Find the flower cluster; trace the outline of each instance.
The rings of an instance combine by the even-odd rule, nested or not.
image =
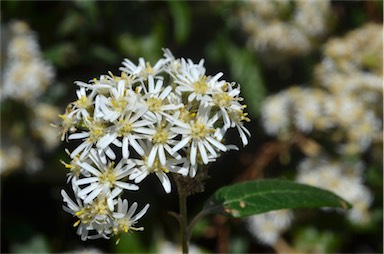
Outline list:
[[[383,122],[383,86],[383,67],[382,63],[383,29],[382,25],[368,24],[351,32],[342,38],[332,38],[324,45],[324,57],[314,70],[314,86],[303,87],[293,86],[274,95],[267,97],[262,106],[262,123],[266,132],[287,144],[295,143],[310,158],[306,158],[299,164],[296,181],[327,189],[337,194],[352,204],[352,209],[348,211],[346,215],[351,222],[357,224],[367,224],[370,220],[370,207],[373,200],[373,194],[365,184],[364,179],[366,169],[363,163],[359,161],[354,163],[348,162],[351,157],[364,159],[363,154],[368,152],[373,156],[377,153],[382,160]],[[300,144],[298,136],[310,142]],[[275,234],[283,233],[276,229]],[[266,243],[268,244],[272,245],[276,242]],[[313,137],[321,142],[316,142]]]
[[[329,1],[292,1],[273,0],[269,1],[246,1],[242,3],[239,13],[239,18],[242,28],[248,35],[248,43],[249,47],[257,52],[263,57],[266,62],[275,63],[292,57],[304,55],[313,49],[317,41],[321,39],[327,31],[328,22],[330,14],[330,6]]]
[[[153,173],[157,176],[165,192],[170,193],[172,188],[169,173],[179,174],[192,178],[197,174],[199,166],[214,162],[222,152],[238,148],[233,145],[224,145],[225,132],[230,128],[236,128],[244,145],[248,143],[249,132],[243,123],[250,120],[244,110],[245,106],[241,104],[240,89],[238,85],[221,80],[223,73],[219,73],[213,76],[207,76],[203,60],[196,64],[190,59],[176,59],[169,50],[164,50],[164,56],[153,65],[140,58],[137,65],[127,59],[123,60],[120,76],[104,75],[87,83],[78,81],[77,100],[68,105],[65,114],[61,115],[62,141],[68,133],[68,140],[79,140],[80,144],[70,153],[72,161],[64,164],[70,169],[69,177],[77,203],[70,200],[67,194],[63,192],[64,201],[68,204],[68,210],[79,218],[79,232],[84,240],[95,236],[88,236],[88,231],[95,230],[97,236],[108,237],[133,229],[132,225],[146,212],[148,205],[136,216],[132,217],[137,204],[127,210],[127,201],[120,198],[123,190],[137,190],[140,182]],[[125,217],[125,226],[120,226],[119,221]]]
[[[30,29],[27,23],[20,21],[15,21],[8,26],[6,37],[8,39],[6,45],[7,49],[6,56],[6,62],[4,68],[2,77],[1,100],[8,98],[11,98],[26,103],[30,105],[38,102],[38,98],[42,95],[48,86],[52,81],[54,77],[54,71],[52,66],[43,59],[35,34]]]
[[[0,154],[0,174],[6,174],[19,169],[24,169],[28,172],[34,172],[41,169],[43,165],[42,159],[40,158],[41,152],[50,152],[61,143],[57,138],[57,131],[49,125],[58,120],[59,109],[55,106],[46,102],[45,97],[48,88],[53,82],[55,74],[53,66],[43,58],[38,42],[36,33],[30,29],[29,25],[22,21],[16,20],[4,25],[2,32],[2,45],[0,54],[3,56],[1,70],[0,100],[2,111],[2,117],[8,120],[3,122],[2,126]],[[36,149],[42,145],[44,149]],[[23,116],[17,118],[13,116]]]
[[[293,218],[293,214],[292,210],[282,209],[284,210],[279,210],[271,211],[266,213],[249,216],[246,220],[248,224],[248,229],[253,236],[263,244],[273,246],[278,242],[280,235],[284,233],[290,226]]]
[[[284,138],[289,133],[296,131],[308,134],[315,131],[332,133],[328,136],[334,142],[339,143],[336,150],[341,154],[355,155],[365,152],[373,145],[382,143],[382,103],[383,99],[382,88],[382,26],[370,24],[351,32],[343,39],[332,39],[325,45],[324,58],[314,71],[316,87],[308,88],[292,87],[266,99],[262,107],[263,124],[268,134]],[[372,45],[366,48],[361,45]]]
[[[364,224],[370,220],[369,208],[373,200],[373,196],[369,189],[364,184],[363,173],[365,168],[362,162],[350,162],[335,160],[331,160],[326,157],[321,157],[319,158],[306,158],[299,164],[298,169],[297,181],[303,183],[327,189],[332,191],[352,204],[353,206],[347,213],[348,219],[357,224]]]

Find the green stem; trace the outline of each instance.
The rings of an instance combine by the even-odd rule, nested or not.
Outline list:
[[[187,212],[187,206],[186,204],[187,196],[185,193],[181,192],[179,192],[179,199],[180,219],[180,234],[182,246],[182,253],[184,254],[188,254],[188,231]]]
[[[193,229],[198,220],[207,215],[208,213],[209,215],[209,211],[207,210],[203,210],[199,212],[193,219],[190,223],[188,227],[187,234],[187,238],[188,242],[190,240]]]
[[[188,193],[185,188],[185,183],[183,180],[182,176],[177,175],[173,175],[177,186],[179,202],[179,215],[177,215],[177,218],[179,222],[180,226],[180,236],[182,248],[182,253],[184,254],[188,254],[188,227],[187,206],[187,199]]]

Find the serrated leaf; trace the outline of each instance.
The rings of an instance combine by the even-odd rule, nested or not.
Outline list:
[[[332,192],[312,186],[301,184],[286,180],[268,179],[263,180],[257,180],[244,182],[221,188],[214,193],[206,202],[203,208],[204,212],[221,214],[239,218],[275,210],[295,208],[310,208],[331,207],[350,208],[350,204]]]

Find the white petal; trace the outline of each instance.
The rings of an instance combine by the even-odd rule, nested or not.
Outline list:
[[[181,149],[181,148],[185,147],[192,138],[191,136],[187,136],[187,137],[183,139],[175,146],[174,146],[172,150],[174,153]]]
[[[204,164],[206,164],[204,165],[208,164],[208,158],[205,147],[204,146],[202,142],[198,142],[197,144],[199,149],[200,154]]]
[[[149,168],[152,167],[157,153],[158,145],[154,145],[156,146],[153,146],[150,153],[148,157],[148,161],[147,164]]]
[[[190,128],[175,127],[171,127],[170,129],[171,131],[176,133],[179,134],[187,135],[191,133],[191,132]]]
[[[163,145],[159,145],[158,151],[159,157],[159,159],[162,165],[165,165],[166,163],[166,158]]]
[[[67,204],[70,209],[74,210],[74,211],[79,209],[79,206],[74,202],[73,202],[66,192],[63,190],[61,190],[61,194],[63,198],[63,201]]]
[[[109,134],[107,134],[101,138],[100,139],[97,143],[97,147],[101,149],[104,149],[105,148],[115,140],[117,136],[117,135],[116,131],[115,133]]]
[[[91,143],[85,142],[82,143],[73,151],[72,152],[70,155],[70,156],[72,159],[77,156],[80,152],[84,150],[84,148],[90,144]]]
[[[116,156],[113,150],[109,147],[108,147],[104,150],[106,154],[110,159],[115,160],[116,158]]]
[[[96,177],[89,177],[87,178],[83,178],[76,181],[76,184],[79,185],[87,184],[98,181],[98,178]]]
[[[218,158],[218,154],[217,153],[208,141],[204,140],[203,142],[205,147],[206,147],[208,151],[212,156],[216,158],[217,156]]]
[[[194,165],[196,164],[197,147],[197,145],[195,139],[194,141],[193,139],[191,147],[190,156],[191,164]]]
[[[131,145],[139,155],[143,156],[145,153],[143,149],[136,140],[136,139],[132,137],[131,139],[130,137],[130,141]]]
[[[213,145],[222,151],[226,151],[227,150],[225,146],[226,145],[224,145],[218,141],[211,137],[206,137],[207,140]]]
[[[138,206],[137,202],[134,202],[129,209],[126,215],[127,218],[131,219],[132,216],[135,212]]]
[[[88,132],[83,132],[79,133],[75,133],[68,136],[69,141],[70,140],[75,139],[81,139],[87,137],[91,136],[90,135],[90,133]]]
[[[171,86],[167,86],[160,95],[159,98],[159,99],[164,100],[169,94],[172,90],[172,87]]]
[[[100,171],[96,169],[92,166],[87,163],[83,162],[78,162],[78,165],[82,168],[86,170],[96,176],[100,176],[101,174],[101,172]]]
[[[123,157],[124,159],[128,159],[129,157],[129,148],[128,137],[124,137],[122,141],[122,151]]]
[[[111,197],[107,199],[107,203],[110,210],[110,211],[114,211],[114,207],[113,200]]]
[[[136,221],[140,219],[147,211],[150,205],[148,204],[145,205],[145,206],[141,211],[131,218],[132,221]]]
[[[171,191],[171,185],[170,181],[168,177],[165,173],[161,172],[156,172],[156,174],[162,184],[163,187],[166,193],[170,193]]]
[[[130,190],[137,190],[140,188],[137,185],[123,182],[119,181],[117,181],[116,180],[115,185],[123,189]]]
[[[95,198],[99,195],[102,190],[103,189],[99,187],[99,188],[94,189],[86,198],[85,200],[84,198],[84,203],[89,203]]]

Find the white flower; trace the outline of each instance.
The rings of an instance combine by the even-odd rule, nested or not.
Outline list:
[[[135,77],[138,77],[137,81],[139,81],[146,80],[150,75],[156,78],[158,74],[163,71],[164,68],[167,61],[166,59],[162,59],[158,60],[154,66],[152,67],[149,62],[146,62],[144,58],[139,58],[139,64],[136,66],[133,62],[128,59],[123,59],[125,60],[121,63],[125,66],[120,68],[120,70],[126,73]],[[161,78],[161,75],[157,77]]]
[[[100,113],[97,116],[102,118],[107,121],[113,122],[120,118],[121,116],[130,111],[135,111],[141,105],[136,105],[136,101],[138,100],[136,93],[131,89],[127,89],[125,80],[121,80],[117,82],[117,87],[111,87],[109,90],[109,96],[108,98],[104,96],[99,96],[97,103],[97,110],[98,108]]]
[[[291,223],[293,215],[291,210],[278,210],[276,211],[272,211],[265,213],[251,216],[246,219],[247,225],[248,225],[248,229],[252,234],[255,237],[262,243],[264,244],[273,246],[277,241],[281,234],[288,229]]]
[[[84,159],[88,154],[94,145],[105,135],[106,129],[105,122],[100,119],[95,118],[90,120],[86,119],[84,122],[88,129],[88,131],[83,131],[79,133],[76,133],[69,135],[68,140],[79,139],[83,139],[83,143],[80,144],[71,154],[71,159],[81,153],[80,159]],[[112,159],[116,159],[116,156],[112,150],[107,146],[104,152]]]
[[[289,117],[289,99],[284,92],[277,95],[271,96],[265,99],[263,103],[261,111],[262,115],[263,125],[266,132],[271,135],[275,135],[289,127],[290,122]]]
[[[179,160],[181,159],[181,156],[177,153],[173,151],[170,145],[174,146],[178,142],[174,139],[178,134],[171,131],[172,123],[165,124],[167,123],[158,122],[157,127],[153,129],[153,133],[150,138],[153,145],[149,153],[148,158],[148,166],[151,167],[154,162],[157,156],[162,165],[165,165],[167,159],[165,151],[172,156]]]
[[[93,176],[79,179],[74,181],[76,185],[83,185],[87,184],[89,185],[79,191],[78,196],[84,200],[84,203],[89,203],[93,200],[99,195],[105,195],[108,199],[108,205],[111,210],[113,210],[113,197],[120,193],[123,189],[128,190],[138,190],[139,188],[137,185],[120,181],[124,178],[130,173],[130,169],[135,166],[132,162],[123,159],[115,166],[113,161],[107,164],[102,161],[98,154],[95,150],[92,150],[90,157],[96,168],[90,164],[86,162],[78,162],[78,165],[83,169],[89,172]]]
[[[143,84],[143,89],[145,93],[142,97],[142,103],[146,105],[148,109],[146,116],[153,121],[157,121],[161,120],[163,116],[165,117],[169,117],[169,114],[165,113],[167,111],[173,111],[184,106],[181,104],[173,104],[169,102],[166,98],[169,96],[172,91],[172,87],[170,86],[163,87],[163,80],[158,79],[155,84],[154,77],[150,75],[148,78],[148,89]]]
[[[175,83],[180,85],[176,88],[176,92],[189,93],[188,98],[188,102],[195,100],[202,101],[208,104],[209,98],[205,98],[209,95],[213,93],[212,88],[218,85],[214,84],[219,80],[218,79],[224,74],[220,72],[213,77],[207,77],[205,74],[205,69],[203,66],[204,61],[202,59],[197,66],[190,61],[186,62],[184,58],[181,61],[181,69],[180,73],[176,75],[175,79]],[[220,81],[220,82],[224,83],[226,81]]]
[[[125,198],[122,202],[122,198],[118,198],[117,205],[117,211],[113,213],[113,234],[118,235],[123,232],[123,233],[127,233],[131,230],[137,231],[141,231],[145,229],[142,227],[134,227],[134,226],[140,218],[142,218],[147,211],[150,205],[146,204],[142,210],[135,215],[134,214],[137,209],[138,205],[135,201],[129,208],[128,203],[128,202]]]
[[[213,88],[212,98],[210,98],[211,102],[208,105],[220,107],[221,114],[224,122],[224,127],[227,129],[231,127],[231,120],[228,114],[233,111],[238,111],[243,109],[243,106],[238,102],[244,99],[239,97],[240,91],[239,87],[233,88],[234,84],[231,84],[219,82]]]
[[[146,108],[142,107],[142,108],[137,109],[136,113],[128,111],[117,120],[118,121],[113,122],[113,125],[107,128],[103,137],[101,137],[97,143],[97,147],[100,149],[107,149],[110,144],[116,142],[118,137],[122,137],[122,140],[117,142],[118,145],[122,147],[122,154],[124,159],[128,158],[130,154],[129,150],[129,146],[132,146],[138,154],[142,155],[144,152],[141,146],[137,142],[138,139],[146,138],[147,136],[142,134],[151,134],[152,132],[150,128],[148,128],[152,123],[151,121],[140,118],[146,113]]]
[[[78,226],[77,230],[77,234],[80,235],[82,240],[93,239],[102,237],[104,238],[108,238],[108,232],[111,225],[109,221],[109,216],[111,212],[108,207],[107,202],[105,196],[100,195],[95,201],[90,204],[84,204],[82,200],[77,197],[78,190],[79,190],[72,180],[72,185],[76,198],[76,202],[73,201],[63,189],[61,192],[63,199],[67,206],[63,206],[63,209],[67,212],[77,217],[78,220],[74,223],[74,227]],[[94,235],[90,235],[88,233],[96,231]]]
[[[80,87],[80,89],[76,90],[77,97],[78,97],[77,101],[74,102],[75,108],[73,111],[77,118],[81,120],[82,119],[86,119],[90,116],[90,112],[94,105],[94,98],[96,94],[95,92],[90,93],[92,94],[87,95],[86,90],[84,87]]]
[[[348,163],[341,161],[331,161],[325,157],[320,159],[304,159],[299,165],[299,171],[296,179],[298,182],[308,184],[330,190],[346,200],[353,205],[351,209],[347,211],[347,215],[354,223],[363,224],[369,220],[369,207],[372,201],[372,195],[366,186],[363,185],[363,167],[362,163]]]
[[[210,154],[217,158],[217,154],[216,150],[227,151],[227,148],[220,142],[214,138],[212,134],[215,132],[213,125],[218,119],[218,115],[216,114],[211,117],[210,114],[211,107],[206,107],[200,106],[195,119],[188,123],[183,122],[178,120],[173,123],[178,127],[172,127],[171,131],[182,135],[182,138],[178,144],[173,147],[172,151],[176,152],[184,147],[189,147],[189,142],[191,141],[190,148],[191,146],[189,157],[190,155],[191,164],[195,166],[197,155],[200,155],[204,164],[208,164],[208,155]]]
[[[171,183],[169,177],[166,175],[170,172],[172,172],[184,175],[188,175],[188,168],[184,166],[177,166],[185,161],[183,158],[179,159],[167,159],[165,164],[163,166],[156,153],[153,163],[149,167],[148,158],[152,149],[151,142],[147,141],[146,144],[140,140],[141,146],[145,149],[145,154],[141,160],[139,159],[134,160],[136,165],[136,166],[132,171],[129,176],[129,180],[134,180],[135,183],[138,183],[145,179],[150,173],[155,173],[158,178],[162,184],[163,187],[166,193],[171,193]]]

